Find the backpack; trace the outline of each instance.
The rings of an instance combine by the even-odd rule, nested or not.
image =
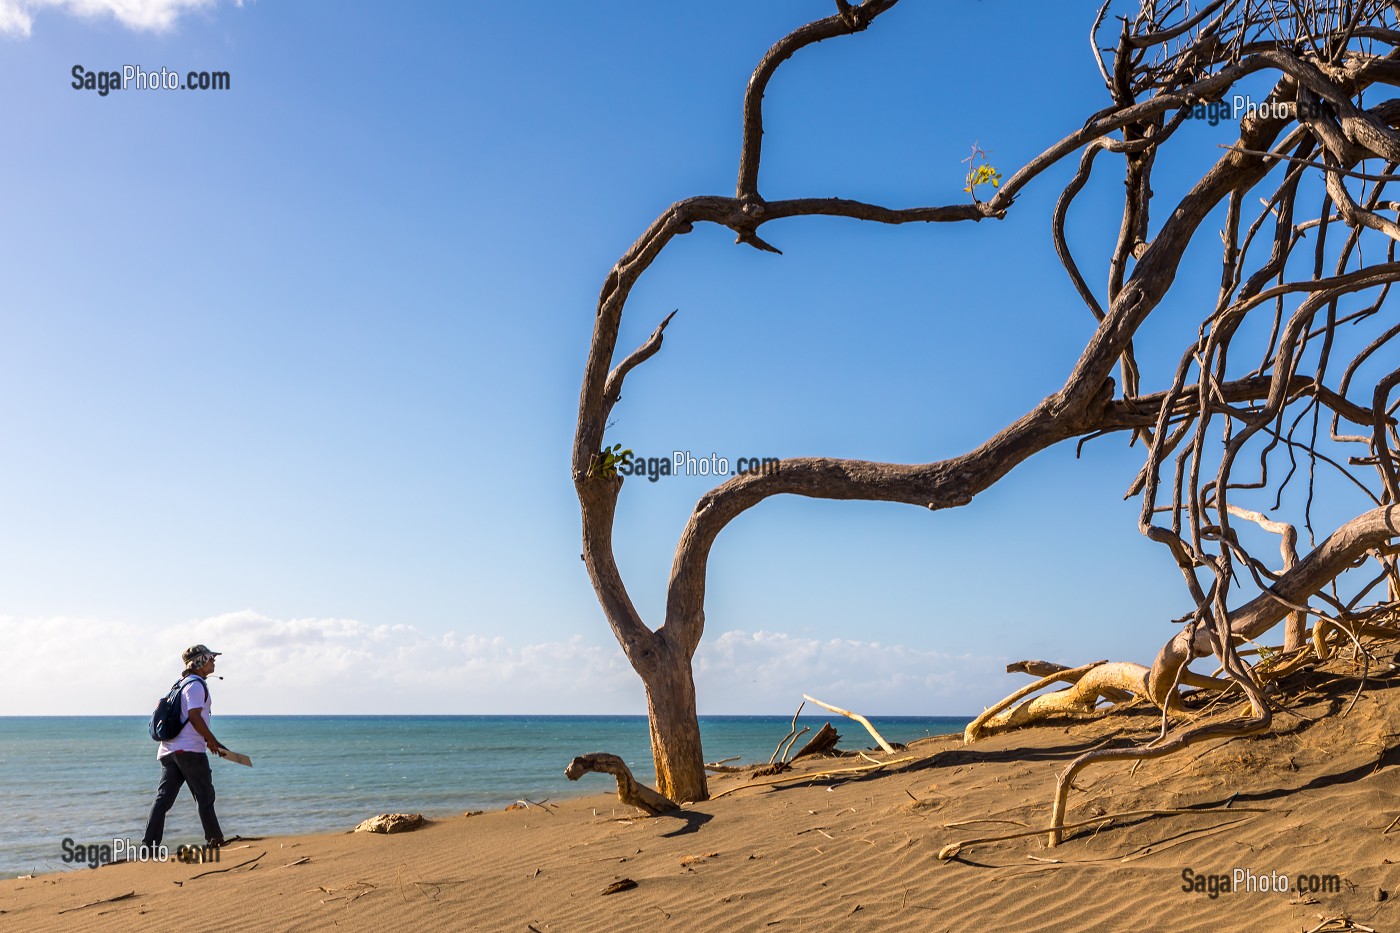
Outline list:
[[[148,724],[148,733],[154,741],[171,741],[181,732],[189,720],[182,716],[180,694],[185,685],[192,681],[198,681],[204,686],[207,706],[209,699],[207,682],[195,675],[182,678],[174,684],[169,693],[158,702]]]

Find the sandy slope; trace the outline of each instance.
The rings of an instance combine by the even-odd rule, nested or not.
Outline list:
[[[1087,828],[1054,851],[1039,836],[970,847],[955,861],[935,857],[950,842],[1045,825],[1053,777],[1079,750],[1151,734],[1156,720],[1148,714],[1013,733],[965,747],[955,738],[924,740],[895,756],[916,758],[883,771],[783,786],[750,787],[690,808],[679,818],[639,819],[609,796],[591,797],[548,808],[457,818],[396,837],[353,834],[261,839],[226,851],[218,866],[129,864],[0,883],[0,929],[11,930],[157,930],[195,924],[212,930],[398,929],[519,931],[720,930],[1314,930],[1327,918],[1343,917],[1376,930],[1400,930],[1400,823],[1387,830],[1400,811],[1400,680],[1374,682],[1348,718],[1320,719],[1322,711],[1344,707],[1355,681],[1343,674],[1305,673],[1288,685],[1297,714],[1279,714],[1277,735],[1205,745],[1138,767],[1116,764],[1085,771],[1071,800],[1070,820],[1145,808],[1230,807],[1224,812],[1132,819]],[[1209,894],[1182,891],[1186,868],[1202,875],[1286,873],[1295,891]],[[1297,877],[1339,875],[1341,891],[1300,895]],[[802,763],[800,773],[865,765],[858,757]],[[745,783],[748,777],[727,775],[713,780],[714,794]],[[626,878],[637,887],[605,896],[608,884]],[[131,891],[134,898],[72,909]],[[842,722],[849,744],[860,728]],[[602,790],[611,780],[588,776]]]

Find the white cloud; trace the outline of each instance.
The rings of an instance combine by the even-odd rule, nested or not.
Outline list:
[[[219,0],[0,0],[0,33],[28,37],[32,32],[34,16],[39,10],[52,9],[80,17],[92,19],[111,16],[132,30],[163,31],[171,28],[178,17],[187,11],[215,5]],[[242,6],[242,0],[234,0],[235,5]]]
[[[216,712],[252,714],[447,713],[641,713],[645,709],[642,685],[616,644],[603,635],[521,644],[500,636],[428,632],[411,625],[371,625],[354,620],[323,618],[280,620],[247,610],[162,628],[81,618],[19,619],[0,615],[0,714],[145,714],[179,673],[179,651],[197,641],[224,653],[218,670],[227,680],[214,686]],[[1011,689],[997,659],[964,657],[875,642],[800,638],[777,633],[729,631],[704,641],[694,662],[701,713],[728,714],[782,713],[795,708],[804,693],[869,714],[953,714],[974,712]]]
[[[864,713],[882,712],[888,715],[971,715],[1020,685],[1007,685],[1004,658],[961,656],[903,646],[855,640],[802,638],[780,633],[729,631],[702,643],[694,661],[700,704],[721,713],[774,712],[795,708],[805,694]],[[743,703],[728,702],[730,698],[743,698]]]
[[[162,629],[86,618],[19,619],[0,615],[0,643],[7,646],[0,661],[0,713],[15,715],[53,714],[76,715],[145,713],[178,675],[182,648],[201,642],[223,653],[217,672],[227,679],[214,685],[217,712],[253,714],[639,712],[643,709],[640,683],[615,645],[589,644],[580,635],[565,641],[514,646],[503,638],[459,633],[433,634],[409,625],[372,625],[345,619],[273,619],[253,611],[240,611]]]

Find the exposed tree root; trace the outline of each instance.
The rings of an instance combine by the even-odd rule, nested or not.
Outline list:
[[[1360,515],[1345,524],[1287,571],[1281,573],[1267,590],[1227,615],[1228,630],[1233,639],[1257,639],[1292,612],[1305,611],[1321,616],[1320,612],[1306,605],[1312,597],[1375,549],[1400,536],[1400,506],[1383,506]],[[1161,648],[1152,665],[1147,682],[1150,699],[1159,707],[1170,701],[1180,670],[1193,659],[1214,653],[1207,626],[1188,627]],[[1320,660],[1326,657],[1325,640],[1340,619],[1325,619],[1313,628],[1313,644]]]
[[[1298,562],[1297,545],[1297,532],[1295,526],[1289,523],[1270,520],[1261,513],[1231,504],[1227,508],[1229,514],[1246,519],[1258,525],[1261,529],[1280,535],[1280,552],[1285,573],[1293,569]],[[1284,645],[1284,651],[1292,651],[1303,645],[1306,626],[1306,612],[1294,611],[1287,616]]]
[[[1225,736],[1234,737],[1259,733],[1267,730],[1272,720],[1272,713],[1264,706],[1258,715],[1248,720],[1213,723],[1190,729],[1161,744],[1123,749],[1102,749],[1086,752],[1074,760],[1058,777],[1053,801],[1051,827],[1047,836],[1047,847],[1056,847],[1061,841],[1068,796],[1074,777],[1088,765],[1112,761],[1141,760],[1162,757],[1206,739]]]
[[[1149,701],[1163,695],[1170,709],[1185,710],[1178,687],[1196,687],[1193,698],[1239,688],[1250,701],[1237,718],[1189,727],[1169,738],[1165,729],[1154,741],[1133,748],[1095,749],[1076,757],[1058,777],[1053,800],[1051,826],[1045,830],[1049,847],[1059,845],[1064,829],[1097,821],[1065,824],[1069,792],[1077,775],[1090,765],[1118,761],[1140,761],[1164,757],[1208,739],[1240,737],[1269,731],[1273,712],[1263,693],[1269,684],[1333,654],[1335,646],[1351,644],[1362,673],[1358,693],[1364,689],[1372,653],[1379,644],[1393,645],[1400,637],[1400,604],[1392,601],[1317,623],[1312,632],[1293,633],[1293,650],[1261,648],[1252,652],[1263,659],[1253,668],[1245,665],[1231,644],[1224,646],[1223,666],[1229,678],[1205,677],[1178,666],[1168,692],[1153,696],[1150,669],[1136,663],[1099,661],[1073,669],[1046,661],[1023,661],[1009,666],[1007,670],[1043,675],[985,711],[965,729],[964,742],[1054,719],[1102,715],[1127,704],[1114,695]],[[1069,683],[1067,688],[1025,699],[1057,681]],[[1110,706],[1099,707],[1101,699],[1110,699]],[[955,855],[961,844],[948,848]],[[1368,646],[1361,639],[1373,639]]]
[[[970,743],[986,736],[1055,718],[1103,715],[1115,707],[1098,707],[1099,699],[1109,700],[1114,706],[1140,699],[1150,699],[1146,684],[1149,669],[1137,663],[1100,661],[1073,669],[1047,662],[1020,662],[1007,670],[1045,670],[1049,673],[989,708],[965,728],[964,741]],[[1208,690],[1222,689],[1231,682],[1184,671],[1182,684]],[[1035,697],[1010,709],[1018,701],[1053,683],[1062,681],[1071,684],[1065,689]],[[1179,703],[1173,703],[1173,709],[1180,709]]]

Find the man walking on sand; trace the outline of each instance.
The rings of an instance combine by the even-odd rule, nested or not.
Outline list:
[[[183,785],[187,784],[196,802],[207,845],[218,847],[224,843],[223,836],[214,808],[215,794],[210,766],[205,750],[222,755],[227,749],[216,738],[210,729],[211,703],[206,678],[215,670],[215,659],[219,654],[200,644],[186,649],[182,655],[184,666],[180,694],[181,718],[187,722],[175,738],[159,743],[158,756],[162,771],[155,799],[142,840],[148,851],[153,851],[162,840],[166,815],[176,800]]]

